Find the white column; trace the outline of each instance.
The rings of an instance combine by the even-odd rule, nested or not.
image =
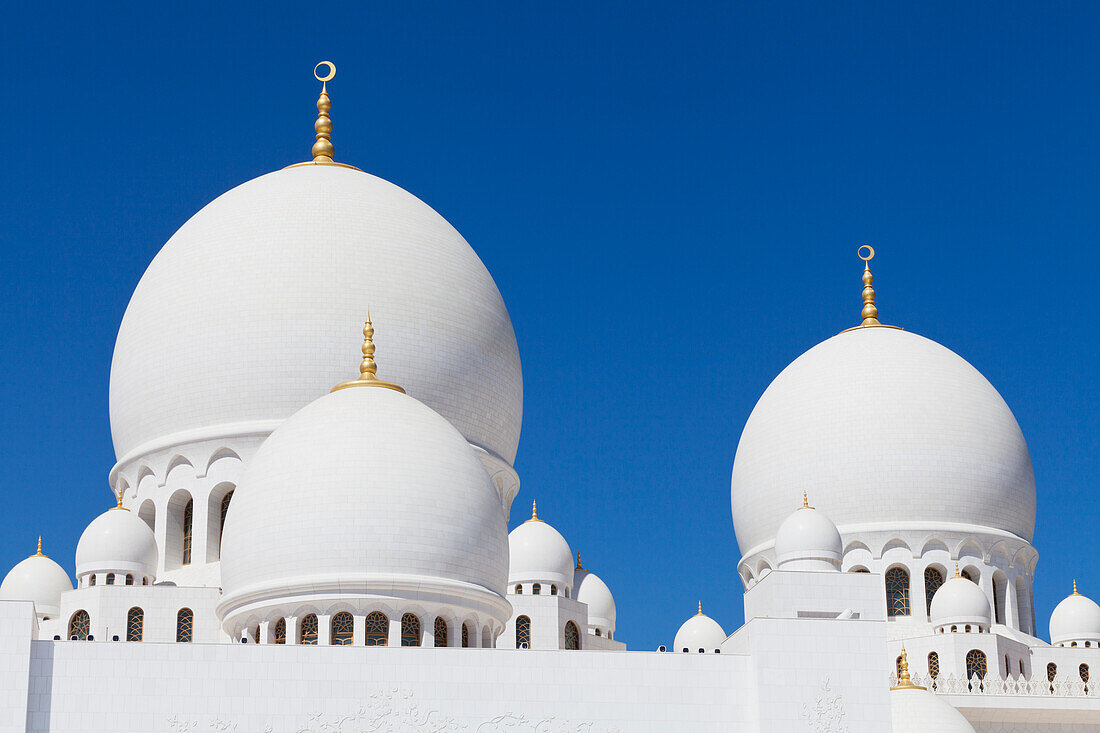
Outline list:
[[[434,646],[434,625],[435,615],[421,619],[421,646],[429,648]]]
[[[196,480],[191,488],[193,504],[192,519],[192,566],[205,564],[211,561],[208,555],[208,521],[209,509],[208,504],[209,496],[203,481]]]
[[[270,621],[264,621],[259,624],[259,636],[260,644],[266,645],[266,644],[270,643],[269,630]]]
[[[286,644],[291,645],[295,645],[299,644],[299,630],[300,618],[295,616],[293,618],[289,616],[285,618],[286,622],[286,631],[287,635]]]
[[[461,648],[461,620],[456,617],[451,617],[448,621],[449,626],[448,633],[448,647]]]
[[[331,645],[331,615],[326,615],[318,614],[318,646],[325,646]]]
[[[393,647],[401,647],[401,618],[402,614],[399,611],[389,618],[388,639],[388,646]]]
[[[907,567],[909,574],[910,609],[911,617],[915,620],[922,620],[927,618],[926,608],[924,594],[923,570],[910,563]]]
[[[1022,630],[1020,620],[1019,610],[1015,588],[1016,584],[1016,574],[1009,576],[1005,583],[1005,620],[1007,627]]]

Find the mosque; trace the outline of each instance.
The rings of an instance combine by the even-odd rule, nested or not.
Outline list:
[[[1028,447],[1012,412],[993,386],[964,359],[930,339],[879,321],[871,268],[874,251],[863,247],[862,316],[785,367],[759,399],[743,430],[732,471],[731,500],[746,623],[731,633],[699,608],[659,649],[628,650],[611,590],[537,512],[509,534],[508,520],[521,488],[515,462],[524,396],[517,343],[502,295],[473,249],[446,220],[409,192],[334,158],[328,84],[336,67],[322,61],[312,159],[250,180],[214,200],[183,225],[149,264],[122,318],[110,370],[110,421],[117,462],[108,476],[115,500],[86,526],[72,559],[49,557],[49,538],[5,575],[0,597],[0,731],[485,732],[740,731],[766,733],[1083,733],[1100,727],[1100,606],[1075,590],[1052,612],[1049,641],[1037,637],[1034,607],[1036,488]]]

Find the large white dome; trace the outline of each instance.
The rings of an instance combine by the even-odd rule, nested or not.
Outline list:
[[[136,574],[137,584],[141,585],[143,579],[154,580],[158,561],[158,550],[153,532],[143,520],[127,509],[116,507],[105,512],[94,519],[80,536],[76,552],[76,571],[78,578],[90,573],[112,572],[124,575],[129,573]]]
[[[987,628],[991,625],[991,611],[989,602],[984,593],[977,584],[966,578],[955,576],[944,583],[937,589],[932,599],[929,612],[930,620],[934,627],[957,626],[961,632],[965,625],[975,625]]]
[[[244,471],[227,514],[221,554],[222,618],[247,603],[262,603],[320,593],[342,597],[365,595],[463,598],[466,605],[507,608],[503,597],[508,570],[507,522],[498,495],[476,454],[454,427],[427,406],[404,394],[376,387],[353,387],[326,395],[296,413],[269,436]]]
[[[977,370],[950,350],[926,338],[897,329],[871,326],[842,333],[812,348],[789,365],[765,391],[747,421],[736,452],[731,488],[732,510],[737,539],[744,556],[769,544],[792,505],[807,491],[816,505],[828,508],[829,517],[843,533],[887,524],[974,525],[1008,531],[1030,542],[1034,528],[1036,500],[1032,463],[1021,430],[1001,396]]]
[[[509,535],[509,584],[532,582],[559,584],[564,594],[566,588],[573,588],[574,570],[572,551],[563,536],[549,524],[539,519],[533,510],[532,518],[515,528]]]
[[[491,276],[462,236],[435,211],[405,190],[369,174],[330,164],[283,169],[248,182],[215,199],[183,225],[152,261],[133,294],[119,330],[111,371],[110,418],[117,459],[178,438],[187,440],[269,430],[347,376],[348,356],[358,351],[359,325],[367,309],[384,328],[378,338],[387,376],[448,419],[469,441],[512,464],[518,444],[522,409],[522,380],[517,344],[507,310]]]

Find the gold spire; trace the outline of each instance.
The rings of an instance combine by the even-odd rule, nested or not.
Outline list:
[[[128,511],[130,510],[123,506],[123,493],[121,489],[116,492],[116,496],[117,502],[116,506],[111,509],[113,510],[119,510]]]
[[[906,650],[902,645],[900,670],[898,684],[891,688],[891,690],[912,689],[923,690],[927,688],[916,685],[911,681],[910,677]]]
[[[1077,588],[1076,580],[1074,578],[1073,583],[1073,591],[1072,595],[1079,595]]]
[[[360,367],[360,375],[358,379],[339,384],[332,388],[331,393],[349,387],[364,386],[370,386],[381,387],[405,393],[404,389],[398,385],[380,380],[376,375],[377,366],[374,360],[375,346],[373,342],[374,329],[368,313],[363,330],[364,341],[361,349],[363,357]]]
[[[577,553],[576,567],[574,568],[577,570],[584,570],[584,569],[581,564],[581,560],[579,550]]]
[[[874,249],[869,245],[862,245],[856,254],[866,263],[862,279],[864,286],[862,296],[864,304],[861,314],[863,320],[861,326],[876,326],[881,325],[878,319],[878,310],[875,304],[875,292],[872,286],[873,276],[869,268],[869,262],[875,257]],[[864,249],[868,251],[867,256],[863,254]]]
[[[42,550],[42,539],[40,535],[38,538],[36,556],[44,556]]]
[[[315,122],[316,140],[312,148],[313,163],[333,163],[334,147],[331,141],[332,123],[329,113],[331,106],[331,101],[327,93],[327,81],[332,80],[336,73],[336,66],[330,61],[322,61],[315,66],[314,75],[317,80],[322,82],[322,89],[316,104],[318,111],[318,116]],[[328,67],[324,77],[319,72],[324,67]]]
[[[808,496],[806,490],[803,493],[803,505],[799,509],[811,509],[815,508],[808,504]]]
[[[701,599],[698,603],[698,610],[696,615],[703,615],[701,604]]]
[[[537,502],[533,500],[532,505],[532,517],[526,522],[542,522],[542,520],[538,518],[537,513]]]
[[[959,565],[956,561],[955,566],[955,573],[954,577],[959,578],[957,577],[961,577],[961,575],[959,569]]]

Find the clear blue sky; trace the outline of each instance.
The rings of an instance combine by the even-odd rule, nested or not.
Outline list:
[[[518,467],[523,483],[512,524],[524,520],[531,498],[617,595],[620,637],[637,649],[667,643],[698,600],[730,631],[742,622],[741,593],[729,500],[729,477],[737,440],[756,399],[787,362],[857,320],[860,302],[858,243],[873,243],[882,318],[950,346],[985,374],[1012,407],[1033,453],[1039,495],[1037,617],[1044,634],[1049,613],[1077,577],[1082,591],[1100,599],[1100,572],[1093,561],[1098,519],[1098,311],[1095,300],[1100,224],[1100,114],[1094,3],[701,3],[470,4],[420,3],[239,4],[11,6],[1,30],[4,167],[0,178],[3,344],[0,354],[0,474],[6,509],[0,515],[0,573],[31,552],[41,532],[48,552],[72,571],[75,544],[85,524],[111,503],[106,477],[114,461],[106,405],[113,340],[131,292],[154,253],[190,215],[233,185],[306,157],[312,141],[315,61],[333,58],[340,70],[332,89],[337,157],[399,184],[432,205],[465,235],[495,278],[512,315],[523,361],[526,398]]]

